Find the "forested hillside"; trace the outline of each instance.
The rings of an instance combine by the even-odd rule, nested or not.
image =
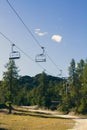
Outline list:
[[[19,85],[20,91],[18,95],[22,94],[20,95],[22,96],[18,98],[19,100],[18,105],[39,105],[41,108],[41,106],[43,107],[47,107],[47,108],[51,107],[52,101],[54,100],[58,100],[59,96],[60,83],[62,82],[62,79],[60,78],[50,76],[44,73],[40,74],[39,74],[34,77],[25,76],[20,78],[19,79]]]
[[[12,102],[12,104],[19,105],[37,105],[41,107],[51,108],[53,109],[57,109],[57,105],[55,106],[54,107],[52,101],[58,101],[58,105],[61,99],[60,90],[61,85],[63,82],[62,78],[61,78],[50,76],[43,72],[44,73],[39,74],[34,77],[27,76],[19,77],[18,74],[18,68],[16,66],[14,61],[10,61],[6,66],[7,70],[3,75],[3,81],[1,81],[0,86],[0,103]]]
[[[63,78],[55,77],[48,75],[45,73],[44,72],[33,77],[28,76],[24,76],[20,77],[18,74],[18,69],[16,66],[14,61],[8,61],[10,62],[6,65],[7,71],[3,73],[3,79],[0,83],[0,104],[5,104],[10,102],[11,103],[17,105],[37,105],[40,107],[42,107],[54,110],[55,109],[57,109],[65,112],[66,113],[72,111],[85,114],[87,113],[87,71],[87,61],[85,61],[81,59],[79,63],[76,64],[74,59],[72,59],[72,60],[69,67],[69,77],[67,78]]]

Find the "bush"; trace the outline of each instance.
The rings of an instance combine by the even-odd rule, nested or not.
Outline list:
[[[7,105],[3,104],[0,104],[0,109],[3,109],[8,108]]]

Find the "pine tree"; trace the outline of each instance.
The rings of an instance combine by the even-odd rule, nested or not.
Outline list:
[[[15,98],[17,91],[17,87],[18,73],[18,68],[17,68],[14,60],[8,60],[10,61],[6,64],[5,69],[6,67],[7,71],[3,73],[2,89],[3,93],[5,103],[6,102],[8,102],[9,109],[9,113],[13,112],[12,111],[12,103],[14,103]]]
[[[85,114],[87,114],[87,60],[86,63],[85,62],[84,67],[82,77],[81,92],[81,100],[80,98],[81,102],[79,108],[79,112]]]

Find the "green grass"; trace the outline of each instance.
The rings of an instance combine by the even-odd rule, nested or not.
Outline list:
[[[0,130],[64,130],[71,129],[73,127],[74,123],[74,121],[70,119],[65,119],[53,116],[54,115],[41,113],[35,112],[31,112],[23,110],[16,110],[12,112],[14,113],[12,114],[10,114],[10,115],[5,112],[0,112]]]

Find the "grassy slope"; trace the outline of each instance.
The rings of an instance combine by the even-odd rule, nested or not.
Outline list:
[[[15,114],[8,115],[7,113],[0,112],[0,130],[6,130],[4,129],[10,130],[66,130],[72,128],[74,124],[74,121],[69,119],[64,119],[56,118],[50,115],[40,113],[36,113],[25,111],[16,111],[12,112]],[[3,129],[1,129],[2,127]]]

